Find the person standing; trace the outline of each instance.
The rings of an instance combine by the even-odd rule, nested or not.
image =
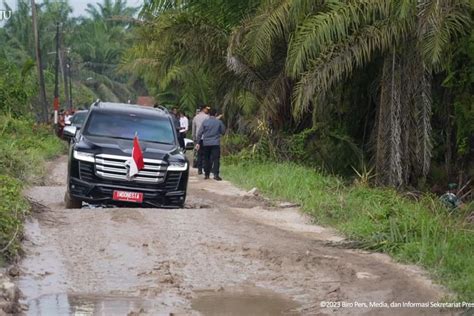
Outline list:
[[[180,116],[179,121],[180,119],[180,133],[181,137],[183,140],[183,148],[184,146],[184,139],[186,138],[188,130],[189,130],[189,121],[184,112],[181,111],[179,114]]]
[[[220,163],[220,140],[221,136],[225,134],[225,127],[222,121],[216,118],[216,111],[212,108],[209,113],[209,117],[203,122],[198,132],[197,138],[200,139],[202,138],[202,142],[204,151],[204,165],[205,179],[209,179],[211,170],[215,180],[220,181],[222,180],[219,175]],[[196,144],[196,149],[200,149],[200,144]]]
[[[199,150],[196,145],[197,157],[197,164],[198,174],[202,174],[204,157],[204,152],[202,142],[202,138],[196,138],[203,122],[209,117],[208,113],[210,109],[207,105],[202,105],[199,112],[193,119],[192,124],[192,137],[194,144],[199,144]]]
[[[177,133],[178,141],[179,145],[183,150],[184,148],[184,138],[181,137],[181,133],[180,132],[181,128],[180,125],[180,121],[178,111],[176,107],[173,107],[171,113],[173,121],[174,126]]]

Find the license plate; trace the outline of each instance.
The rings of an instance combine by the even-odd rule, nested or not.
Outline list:
[[[143,193],[139,192],[135,192],[121,191],[114,190],[113,193],[113,200],[119,201],[130,202],[140,203],[143,202]]]

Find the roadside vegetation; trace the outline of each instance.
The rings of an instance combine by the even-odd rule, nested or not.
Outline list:
[[[22,68],[0,57],[0,114],[0,266],[15,258],[21,250],[20,246],[23,230],[23,220],[30,208],[22,193],[23,189],[28,185],[42,180],[45,173],[45,161],[64,151],[64,144],[54,134],[50,126],[36,124],[34,101],[37,94],[34,71],[27,65]]]
[[[400,262],[418,264],[431,272],[435,279],[458,295],[460,300],[474,301],[474,234],[474,225],[465,220],[467,213],[474,211],[474,202],[452,212],[441,204],[436,197],[425,195],[414,198],[408,195],[404,196],[392,189],[371,187],[365,183],[347,185],[339,178],[293,163],[281,163],[266,161],[245,160],[240,157],[226,157],[223,172],[226,178],[247,189],[256,187],[264,194],[271,197],[299,203],[304,211],[311,215],[315,223],[334,227],[355,243],[349,245],[365,249],[387,253]]]
[[[36,125],[32,119],[17,118],[4,114],[0,114],[0,232],[0,265],[3,265],[6,261],[14,259],[20,252],[20,243],[23,231],[22,227],[24,218],[30,208],[23,195],[23,189],[30,184],[42,181],[46,171],[45,166],[45,161],[63,152],[64,144],[53,133],[49,127]]]

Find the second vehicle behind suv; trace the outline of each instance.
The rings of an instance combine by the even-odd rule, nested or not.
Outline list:
[[[78,131],[67,129],[72,137],[69,152],[67,187],[65,198],[66,208],[80,208],[83,201],[95,204],[112,204],[127,205],[138,204],[156,207],[182,207],[185,203],[189,169],[189,164],[178,143],[176,132],[170,115],[165,108],[152,108],[135,105],[114,103],[106,103],[98,101],[92,105],[82,129]],[[128,178],[126,163],[132,156],[133,141],[137,134],[144,159],[144,168],[134,177]]]

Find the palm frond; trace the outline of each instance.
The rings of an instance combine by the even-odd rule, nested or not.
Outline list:
[[[462,0],[455,0],[433,1],[424,0],[418,2],[418,35],[420,38],[422,52],[427,65],[432,65],[436,67],[440,67],[443,59],[443,53],[454,37],[464,33],[472,27],[472,23],[470,13],[470,1]]]
[[[287,65],[287,72],[292,76],[296,76],[305,71],[307,66],[312,60],[316,59],[325,48],[341,41],[345,39],[360,28],[376,20],[382,20],[389,17],[391,10],[391,0],[372,1],[368,0],[362,1],[351,1],[346,4],[336,2],[329,11],[310,16],[299,26],[294,38],[290,41]]]
[[[293,113],[296,117],[300,117],[307,110],[315,96],[324,96],[325,93],[330,90],[334,83],[341,81],[351,74],[355,67],[361,67],[371,60],[376,52],[384,52],[389,48],[397,45],[397,43],[409,33],[411,20],[390,19],[382,21],[378,21],[371,25],[364,27],[343,42],[326,48],[314,62],[309,66],[309,70],[302,74],[296,86],[293,98]]]

